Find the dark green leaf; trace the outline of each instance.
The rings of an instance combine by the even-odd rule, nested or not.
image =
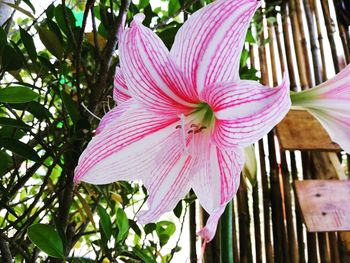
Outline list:
[[[62,90],[61,95],[64,105],[66,108],[70,117],[75,124],[79,121],[80,117],[79,109],[78,104],[74,101],[73,101],[71,96],[64,91],[63,92]]]
[[[157,223],[156,224],[156,232],[158,236],[160,241],[160,245],[163,246],[167,243],[171,236],[175,231],[176,229],[175,224],[169,221],[161,221]]]
[[[52,2],[52,4],[50,4],[47,8],[45,12],[46,12],[46,17],[51,20],[52,20],[55,14],[55,6]]]
[[[64,17],[63,7],[60,3],[55,9],[55,19],[59,26],[62,30],[67,36],[69,35],[68,30]],[[70,26],[74,27],[75,23],[76,23],[74,15],[71,9],[67,7],[65,9],[67,13],[69,24]]]
[[[0,28],[0,57],[2,56],[2,52],[3,50],[7,44],[7,37],[5,32],[3,28],[1,26]]]
[[[14,48],[9,45],[6,45],[2,53],[2,66],[3,70],[7,71],[16,70],[20,69],[23,63],[21,57]]]
[[[6,153],[2,151],[0,151],[0,176],[4,175],[7,171],[8,163],[8,157]]]
[[[26,32],[26,31],[21,28],[20,29],[20,33],[21,39],[27,51],[29,56],[34,63],[36,60],[37,54],[33,39],[31,35]]]
[[[0,90],[0,102],[7,103],[23,103],[31,101],[32,101],[40,96],[38,94],[34,92],[30,89],[22,86],[17,86],[13,87],[9,87],[1,89]]]
[[[117,223],[119,231],[118,234],[116,241],[119,242],[125,239],[127,236],[129,228],[129,224],[128,219],[123,209],[119,208],[117,211]]]
[[[30,0],[23,0],[23,2],[27,4],[31,9],[33,12],[34,13],[35,13],[35,9],[33,5]]]
[[[28,235],[31,241],[40,249],[47,254],[52,257],[59,258],[64,258],[64,249],[62,241],[59,235],[53,226],[42,224],[37,224],[30,226],[28,229]]]
[[[140,0],[138,6],[139,9],[143,9],[147,6],[149,5],[150,0]]]
[[[31,127],[22,122],[22,121],[14,119],[4,117],[0,117],[0,126],[4,126],[15,127],[25,129],[30,129]]]
[[[22,138],[25,134],[26,133],[19,129],[14,127],[4,126],[0,129],[0,137],[7,138],[17,139],[18,140]]]
[[[102,226],[102,230],[105,235],[107,238],[107,240],[109,240],[112,234],[112,225],[110,217],[103,207],[99,206],[97,208],[100,219],[100,225]]]
[[[22,142],[15,139],[9,138],[0,138],[0,147],[2,147],[14,153],[27,159],[34,160],[32,161],[40,162],[40,158],[34,149],[28,145]]]
[[[34,101],[31,102],[22,104],[15,104],[11,105],[13,109],[14,108],[20,110],[25,110],[28,112],[29,112],[38,119],[41,120],[50,118],[52,116],[49,110],[42,105],[38,102]]]
[[[245,42],[252,44],[256,43],[256,41],[251,31],[252,30],[248,30],[246,37]]]
[[[141,249],[137,247],[134,247],[133,249],[133,253],[142,260],[142,262],[148,263],[152,263],[156,262],[155,259],[154,259],[149,255],[148,255],[146,251]]]
[[[144,230],[146,234],[146,235],[152,233],[156,228],[156,224],[154,223],[148,223],[150,224],[146,224],[144,227]]]
[[[173,211],[176,217],[179,218],[180,218],[182,211],[182,201],[179,201],[177,205],[174,209]]]
[[[45,47],[55,56],[60,59],[61,57],[62,59],[63,52],[63,48],[61,44],[59,39],[54,32],[49,30],[44,27],[40,27],[38,28],[39,36],[40,38]]]
[[[157,34],[159,35],[159,36],[167,47],[169,50],[172,46],[175,38],[175,36],[180,27],[178,26],[174,27],[171,27],[164,30]]]
[[[168,16],[173,16],[181,7],[180,2],[179,4],[179,0],[170,0],[168,6]]]

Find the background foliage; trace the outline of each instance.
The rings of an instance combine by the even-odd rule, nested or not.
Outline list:
[[[175,222],[163,221],[143,226],[136,223],[134,216],[148,197],[146,191],[140,183],[117,182],[107,186],[96,186],[85,184],[74,186],[73,181],[74,169],[81,153],[91,139],[99,121],[88,110],[101,117],[115,104],[111,97],[114,71],[118,64],[117,45],[117,33],[121,24],[121,17],[126,12],[128,23],[136,13],[142,12],[147,16],[143,24],[154,29],[169,49],[173,43],[175,34],[189,15],[210,2],[210,0],[162,0],[163,9],[150,4],[149,0],[130,3],[126,0],[91,0],[53,1],[42,13],[36,12],[34,1],[24,0],[11,5],[13,12],[0,29],[0,181],[0,250],[3,256],[3,262],[11,262],[11,256],[18,262],[61,262],[65,260],[71,262],[115,262],[119,259],[129,262],[168,262],[180,248],[178,242],[168,250],[163,249],[175,232]],[[256,79],[256,70],[247,67],[248,52],[243,50],[241,62],[241,78]],[[182,225],[188,204],[196,198],[190,195],[173,210]],[[247,42],[255,43],[252,33],[248,33]],[[23,18],[13,19],[14,12],[21,12]],[[88,23],[92,24],[93,32],[87,32],[86,27]]]

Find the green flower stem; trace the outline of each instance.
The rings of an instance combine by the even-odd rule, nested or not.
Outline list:
[[[227,205],[225,210],[221,218],[221,262],[229,263],[233,263],[234,262],[233,255],[233,225],[233,218],[232,211],[233,207],[232,205],[232,201],[230,201]]]
[[[307,90],[299,92],[295,92],[291,91],[290,94],[290,96],[292,103],[293,106],[301,106],[306,102],[308,102],[316,98],[317,98],[316,90],[314,89],[311,89]]]

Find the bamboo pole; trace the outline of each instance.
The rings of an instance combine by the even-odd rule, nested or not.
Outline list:
[[[339,64],[338,61],[338,56],[335,43],[334,37],[335,31],[336,33],[335,24],[330,15],[330,12],[328,2],[327,0],[321,0],[321,4],[326,27],[327,31],[328,39],[330,44],[333,61],[333,64],[336,72],[338,73],[340,70]]]
[[[268,181],[266,166],[264,144],[262,138],[258,143],[259,145],[260,164],[261,170],[261,177],[263,193],[264,220],[264,236],[265,240],[266,262],[269,263],[274,262],[274,256],[272,240],[271,236],[270,209],[270,191]],[[266,58],[266,53],[264,45],[260,44],[259,47],[259,60],[261,75],[261,81],[263,85],[268,85],[268,76]],[[264,37],[262,33],[259,37],[259,42],[264,44]]]
[[[240,262],[239,256],[238,243],[238,237],[237,239],[238,233],[238,228],[235,220],[237,215],[235,211],[235,209],[236,205],[234,201],[233,203],[232,210],[232,219],[233,217],[232,229],[233,243],[232,241],[233,250],[233,254],[234,262]]]
[[[274,244],[276,259],[279,263],[281,259],[286,261],[284,262],[289,262],[289,251],[288,240],[286,235],[286,231],[283,216],[283,211],[281,189],[282,186],[280,184],[278,166],[276,158],[276,150],[274,140],[274,136],[273,131],[268,134],[269,155],[270,167],[270,182],[272,194],[272,214],[273,228]],[[275,50],[274,43],[274,34],[273,32],[274,28],[270,23],[268,28],[270,55],[271,66],[271,70],[273,81],[273,87],[278,85]]]
[[[289,5],[289,13],[291,21],[292,30],[293,36],[293,40],[295,49],[298,68],[300,81],[301,83],[301,87],[302,89],[306,89],[310,86],[308,86],[307,72],[305,68],[305,64],[303,58],[304,55],[303,52],[300,40],[300,33],[295,5],[295,0],[290,0],[288,1]]]
[[[257,263],[261,263],[262,261],[262,252],[261,231],[260,211],[259,204],[259,184],[257,179],[254,186],[253,184],[252,188],[253,208],[254,229],[255,245],[255,258]],[[255,68],[255,57],[253,45],[250,45],[249,48],[251,68]]]
[[[281,11],[282,19],[282,24],[284,41],[284,45],[286,52],[287,67],[288,69],[290,81],[290,89],[294,91],[297,91],[297,85],[295,79],[295,71],[292,54],[291,47],[292,42],[290,38],[290,32],[289,27],[290,29],[289,17],[289,13],[287,5],[287,2],[283,2],[282,5],[282,13]]]
[[[237,196],[238,205],[239,221],[239,228],[240,250],[240,261],[241,263],[245,263],[252,262],[253,260],[252,254],[252,250],[250,234],[250,216],[248,202],[247,188],[245,182],[242,182],[240,185]]]
[[[316,32],[315,26],[312,14],[310,5],[308,0],[303,0],[307,24],[310,36],[310,41],[312,56],[314,70],[315,82],[319,84],[322,80],[320,64],[319,48],[318,46]]]
[[[309,49],[304,29],[303,19],[303,15],[301,7],[301,0],[296,0],[295,6],[297,15],[298,24],[301,46],[302,46],[303,58],[305,63],[305,67],[307,79],[309,84],[309,87],[313,86],[313,83],[311,69],[310,65],[309,53],[308,51]]]
[[[327,79],[326,64],[326,60],[324,52],[324,41],[321,28],[321,24],[319,15],[318,11],[316,7],[316,0],[311,0],[312,5],[311,3],[310,5],[311,11],[314,13],[315,17],[317,32],[319,45],[320,49],[320,53],[321,57],[322,67],[321,71],[322,81],[324,81]]]
[[[190,262],[192,263],[197,262],[196,243],[196,202],[192,202],[189,207],[189,226],[190,236],[189,234],[190,242]],[[193,193],[193,190],[191,190],[190,195]]]

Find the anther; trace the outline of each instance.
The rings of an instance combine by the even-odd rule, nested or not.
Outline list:
[[[178,125],[174,128],[179,129],[183,128],[182,127],[181,125]]]
[[[197,133],[192,130],[190,130],[189,129],[188,134],[195,133]]]

